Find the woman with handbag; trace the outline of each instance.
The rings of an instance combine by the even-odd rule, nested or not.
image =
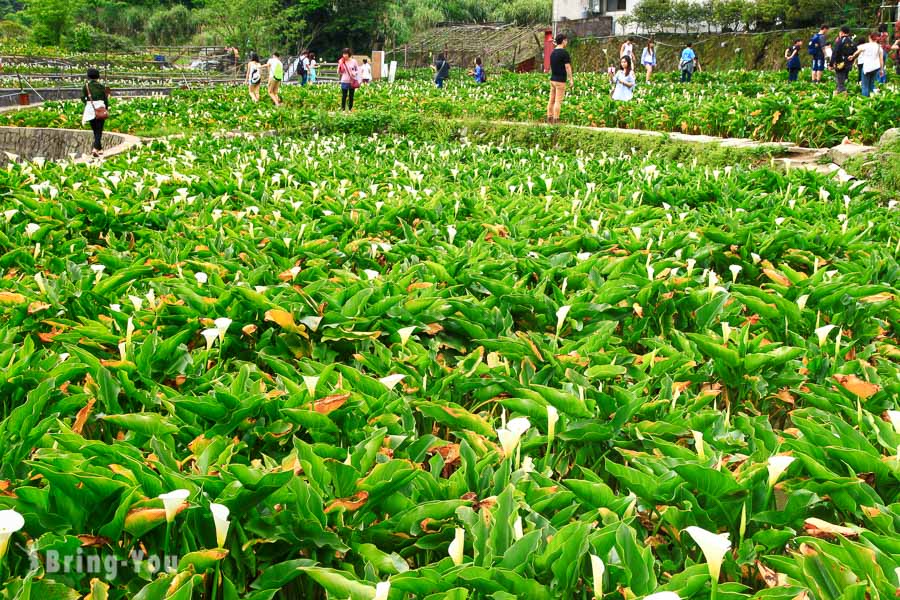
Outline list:
[[[346,110],[353,111],[354,99],[355,92],[360,86],[359,66],[356,60],[352,58],[352,51],[348,48],[344,48],[342,52],[342,56],[338,64],[338,74],[340,78],[340,82],[342,101],[342,110]]]
[[[108,108],[109,95],[105,86],[99,82],[100,74],[99,70],[95,68],[89,68],[87,72],[87,81],[82,90],[82,100],[85,104],[82,122],[90,124],[94,137],[92,149],[92,157],[102,156],[102,145],[101,140],[105,122],[109,115]]]

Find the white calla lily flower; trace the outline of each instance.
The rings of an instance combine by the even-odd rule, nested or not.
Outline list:
[[[705,460],[705,451],[703,441],[703,435],[701,431],[691,430],[692,435],[694,440],[696,451],[698,455],[701,460]]]
[[[594,588],[594,596],[595,600],[599,600],[602,598],[603,582],[603,577],[605,570],[605,562],[598,556],[591,553],[590,558],[592,572],[592,576]]]
[[[521,516],[517,516],[513,524],[513,529],[514,539],[518,540],[525,536],[524,535],[523,526],[523,522]]]
[[[185,489],[176,489],[174,491],[159,495],[158,498],[163,501],[167,522],[172,523],[178,511],[190,495],[189,491]]]
[[[392,374],[379,379],[379,382],[386,386],[391,391],[399,382],[403,380],[406,376],[402,374]]]
[[[817,337],[820,346],[824,345],[828,335],[832,330],[836,328],[836,325],[831,324],[827,324],[815,329],[814,333]]]
[[[401,341],[401,345],[405,345],[413,333],[416,331],[417,327],[411,326],[412,327],[407,327],[399,329],[398,332]]]
[[[206,347],[207,351],[210,351],[215,341],[219,338],[220,334],[219,330],[216,328],[209,328],[200,332],[206,341]]]
[[[893,426],[896,433],[900,436],[900,410],[888,410],[887,412],[889,419]]]
[[[572,306],[566,305],[562,305],[556,312],[557,321],[556,328],[556,335],[559,336],[560,331],[568,313]]]
[[[795,457],[784,455],[776,455],[770,457],[767,462],[768,478],[768,483],[769,487],[773,487],[780,477],[796,459]]]
[[[216,503],[211,503],[210,509],[213,516],[216,532],[218,548],[223,548],[230,525],[229,516],[231,511],[224,505]]]
[[[374,600],[388,600],[391,585],[390,581],[384,581],[376,584],[376,588],[375,593]]]
[[[4,558],[8,550],[9,542],[12,535],[22,529],[25,524],[24,517],[15,510],[9,509],[0,511],[0,561]]]
[[[456,528],[455,531],[454,539],[450,544],[448,551],[450,557],[454,565],[458,566],[462,564],[464,559],[465,530],[461,528]]]
[[[214,320],[215,327],[219,333],[219,339],[220,343],[224,341],[225,334],[232,323],[232,319],[225,317],[221,317]]]
[[[718,581],[721,570],[721,566],[726,553],[731,547],[731,543],[728,538],[728,534],[717,534],[696,526],[691,526],[686,528],[687,533],[691,536],[701,549],[707,561],[710,576],[714,583]]]
[[[311,397],[315,397],[315,392],[320,378],[317,376],[303,376],[303,380],[305,385],[308,392]]]
[[[552,442],[555,436],[556,426],[559,420],[559,413],[557,409],[553,406],[548,404],[547,409],[548,431],[548,443]]]

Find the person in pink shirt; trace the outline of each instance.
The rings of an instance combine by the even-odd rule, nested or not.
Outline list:
[[[352,112],[354,103],[354,96],[356,89],[360,87],[360,79],[359,66],[356,60],[352,58],[352,50],[346,47],[342,52],[342,56],[338,64],[338,74],[340,78],[340,82],[342,102],[342,110],[348,110]]]

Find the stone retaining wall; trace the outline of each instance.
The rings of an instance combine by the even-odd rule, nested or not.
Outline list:
[[[90,154],[94,134],[89,130],[80,130],[18,127],[0,127],[0,165],[4,165],[10,160],[6,152],[28,159],[42,157],[48,160],[59,160],[68,159],[75,155],[75,159]],[[134,145],[136,138],[116,133],[104,133],[103,144],[108,154],[113,153],[119,147]]]

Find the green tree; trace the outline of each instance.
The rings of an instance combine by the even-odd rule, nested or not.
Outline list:
[[[44,45],[59,45],[62,37],[70,32],[73,22],[74,13],[81,8],[81,0],[28,0],[25,5],[25,14],[32,27],[32,34],[36,43]]]

